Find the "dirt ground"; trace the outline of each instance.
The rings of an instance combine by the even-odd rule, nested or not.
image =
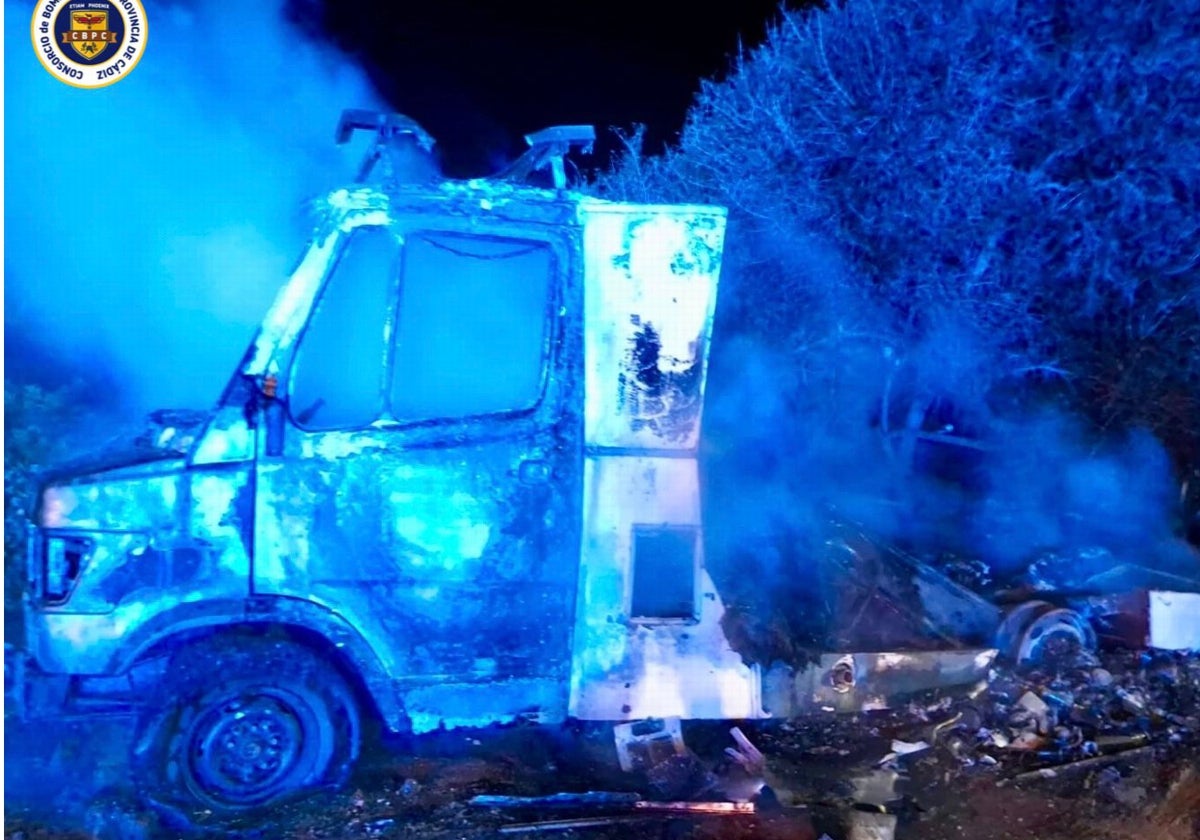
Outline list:
[[[548,728],[523,725],[446,732],[375,742],[368,746],[354,780],[343,790],[316,793],[229,828],[216,828],[201,814],[185,815],[146,808],[127,788],[124,756],[132,733],[131,721],[117,717],[54,724],[5,721],[5,837],[23,840],[52,837],[145,840],[162,837],[314,838],[479,838],[532,836],[562,838],[798,838],[877,836],[852,834],[856,802],[868,797],[861,784],[888,789],[897,840],[1183,840],[1200,837],[1200,744],[1191,738],[1169,738],[1123,753],[1013,780],[1021,765],[1006,761],[991,764],[964,757],[960,740],[940,735],[934,747],[879,765],[895,739],[911,742],[928,737],[937,720],[914,722],[911,715],[881,715],[741,727],[767,758],[768,794],[760,795],[755,815],[672,818],[596,808],[549,812],[545,809],[497,810],[468,804],[475,795],[539,796],[565,791],[645,791],[646,780],[620,772],[610,729]],[[686,725],[684,738],[702,766],[713,769],[726,790],[737,788],[739,769],[722,758],[730,725]],[[591,819],[602,824],[551,828],[530,824],[554,820]]]

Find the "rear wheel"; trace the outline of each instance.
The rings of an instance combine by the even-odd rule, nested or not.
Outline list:
[[[207,810],[219,816],[245,812],[313,788],[340,785],[348,776],[359,753],[361,730],[359,712],[351,688],[335,668],[305,646],[248,635],[208,641],[181,652],[171,662],[159,691],[142,721],[134,749],[133,766],[143,793],[151,800],[186,810]]]

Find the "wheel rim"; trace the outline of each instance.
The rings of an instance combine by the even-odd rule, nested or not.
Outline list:
[[[197,716],[186,738],[190,747],[186,764],[189,784],[219,805],[245,806],[268,800],[292,788],[295,780],[305,774],[306,748],[312,723],[312,711],[303,700],[287,692],[261,689],[236,695],[209,705]]]
[[[1061,628],[1055,628],[1048,632],[1031,636],[1029,658],[1034,661],[1052,662],[1062,662],[1078,654],[1082,648],[1082,642],[1076,634]]]
[[[1059,608],[1048,608],[1035,618],[1021,633],[1016,659],[1018,664],[1053,659],[1061,661],[1082,651],[1095,649],[1095,635],[1087,621],[1071,610]]]

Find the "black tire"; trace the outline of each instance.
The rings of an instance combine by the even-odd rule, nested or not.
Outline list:
[[[230,636],[194,644],[174,657],[139,726],[131,763],[141,793],[149,802],[188,812],[208,811],[218,818],[243,814],[315,788],[340,786],[347,780],[360,751],[361,721],[353,691],[336,669],[308,648],[294,643],[253,636]]]

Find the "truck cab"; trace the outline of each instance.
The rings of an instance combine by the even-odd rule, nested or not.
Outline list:
[[[530,137],[531,152],[499,178],[405,183],[406,161],[432,145],[420,127],[402,117],[347,111],[338,138],[365,128],[377,137],[358,181],[321,198],[311,241],[195,440],[185,447],[50,480],[41,487],[32,530],[25,626],[31,655],[40,672],[69,676],[74,691],[120,683],[143,702],[135,765],[155,793],[217,810],[237,810],[343,776],[356,755],[362,714],[377,716],[388,729],[422,731],[513,720],[763,717],[759,672],[731,649],[719,625],[724,606],[704,566],[698,455],[708,349],[727,217],[722,207],[617,204],[570,191],[564,183],[563,154],[590,137],[590,129],[556,128]],[[549,169],[551,186],[529,186],[524,176]]]

